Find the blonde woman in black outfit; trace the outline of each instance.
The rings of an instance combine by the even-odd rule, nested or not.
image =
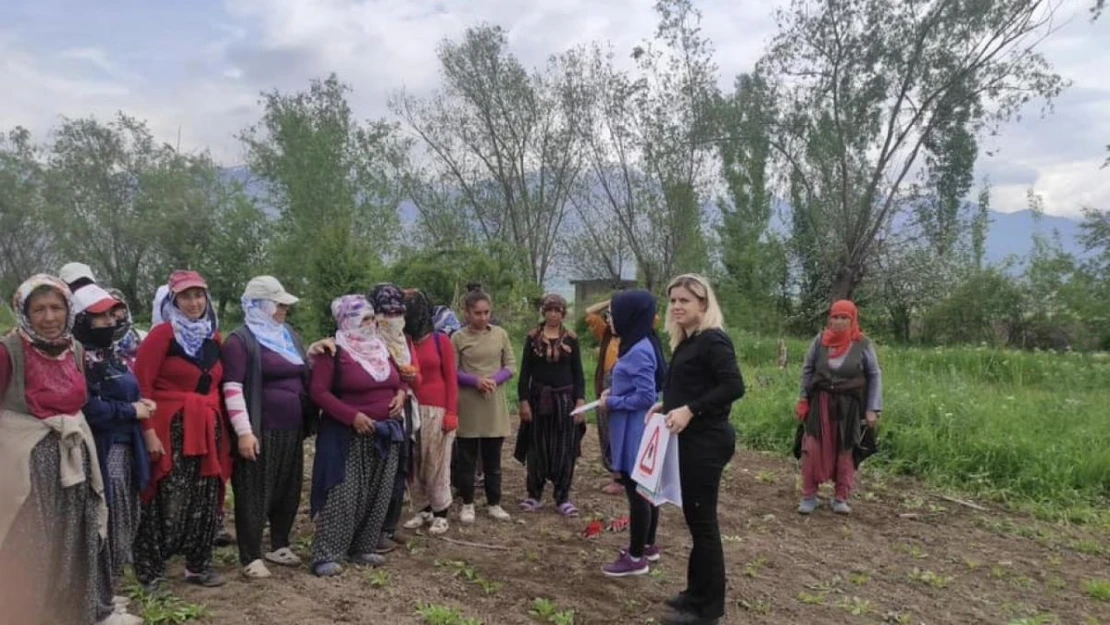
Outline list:
[[[674,611],[662,619],[663,625],[716,625],[724,615],[726,581],[724,557],[717,515],[718,498],[723,469],[734,455],[735,433],[729,421],[732,404],[743,396],[745,390],[731,339],[723,330],[723,317],[710,283],[699,275],[687,274],[675,278],[668,287],[669,306],[666,323],[673,354],[664,389],[662,410],[666,415],[666,425],[678,438],[683,511],[693,542],[687,570],[687,588],[666,603]]]

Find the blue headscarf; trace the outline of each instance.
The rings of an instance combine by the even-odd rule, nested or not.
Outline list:
[[[434,331],[452,335],[463,327],[454,312],[449,307],[440,305],[433,308],[433,323]]]
[[[657,308],[655,298],[650,292],[643,290],[629,290],[617,294],[610,303],[610,312],[615,332],[620,339],[619,356],[623,356],[638,343],[646,338],[651,342],[656,356],[656,370],[655,374],[656,390],[662,390],[666,377],[667,366],[661,343],[654,329]]]

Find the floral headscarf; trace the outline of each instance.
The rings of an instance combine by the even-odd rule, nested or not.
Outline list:
[[[274,315],[277,311],[277,303],[271,300],[263,299],[250,299],[244,295],[241,299],[241,304],[245,314],[245,323],[261,345],[275,352],[291,364],[298,365],[303,365],[304,361],[297,347],[290,330],[284,323],[279,323],[274,319]]]
[[[532,344],[534,353],[540,358],[552,363],[559,362],[563,356],[571,354],[573,349],[569,341],[576,338],[574,332],[562,325],[560,327],[558,336],[554,339],[548,339],[545,334],[546,320],[540,322],[538,326],[531,331],[528,336]],[[557,311],[565,317],[567,309],[567,302],[562,296],[552,293],[543,297],[541,309],[544,315],[550,311]]]
[[[388,378],[391,373],[391,365],[389,359],[389,352],[384,341],[378,332],[376,325],[363,326],[362,322],[368,317],[374,317],[376,311],[363,295],[345,295],[332,300],[331,309],[338,328],[335,337],[337,346],[349,353],[374,380],[380,382]]]
[[[435,331],[444,333],[450,336],[461,329],[462,325],[454,312],[449,307],[441,305],[434,308],[432,313],[433,321],[433,326]]]
[[[40,351],[55,357],[60,357],[74,346],[72,332],[74,320],[72,293],[66,284],[58,278],[47,274],[36,274],[29,278],[19,286],[13,297],[13,309],[18,317],[18,333],[33,346]],[[55,290],[63,297],[67,308],[67,316],[63,332],[56,338],[48,339],[38,334],[33,327],[29,314],[30,300],[32,293],[43,287]]]

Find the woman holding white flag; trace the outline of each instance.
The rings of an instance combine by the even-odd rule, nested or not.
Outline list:
[[[599,397],[599,410],[609,416],[609,441],[613,471],[619,473],[628,498],[630,514],[630,541],[628,549],[622,551],[616,561],[603,567],[603,574],[612,577],[642,575],[649,572],[649,562],[657,562],[662,555],[655,541],[660,510],[637,492],[637,485],[631,477],[640,443],[645,431],[646,417],[657,399],[666,377],[666,363],[659,339],[653,328],[656,314],[656,298],[649,292],[641,289],[619,293],[610,304],[610,324],[613,334],[620,339],[619,355],[612,374],[612,385]]]
[[[723,316],[709,281],[700,275],[686,274],[674,279],[668,287],[669,306],[666,325],[673,350],[672,360],[665,384],[662,408],[666,416],[666,425],[678,438],[683,511],[693,542],[687,570],[687,589],[665,603],[675,611],[662,619],[663,625],[716,625],[724,615],[726,582],[724,556],[717,516],[718,497],[723,470],[735,452],[735,432],[729,421],[732,404],[743,396],[745,390],[732,341],[723,328]]]

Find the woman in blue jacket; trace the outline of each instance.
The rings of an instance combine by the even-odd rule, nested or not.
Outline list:
[[[154,401],[141,399],[138,382],[118,348],[119,340],[128,335],[130,329],[126,320],[129,316],[121,315],[125,320],[117,322],[116,309],[126,306],[94,282],[76,288],[74,295],[75,320],[73,334],[84,348],[88,399],[83,411],[94,437],[109,510],[108,532],[110,568],[114,587],[119,587],[124,565],[131,562],[132,544],[139,525],[139,494],[146,485],[150,475],[148,457],[139,421],[149,417],[155,409]]]
[[[658,508],[637,493],[637,486],[631,477],[640,443],[645,430],[647,414],[655,403],[666,379],[666,364],[660,341],[654,330],[656,303],[653,294],[642,290],[624,291],[614,297],[610,305],[610,322],[613,333],[620,338],[619,357],[612,373],[612,386],[601,394],[599,409],[608,412],[613,471],[621,474],[630,509],[630,544],[614,562],[603,567],[603,574],[613,577],[640,575],[649,573],[649,562],[657,562],[662,555],[655,539],[659,516]]]

